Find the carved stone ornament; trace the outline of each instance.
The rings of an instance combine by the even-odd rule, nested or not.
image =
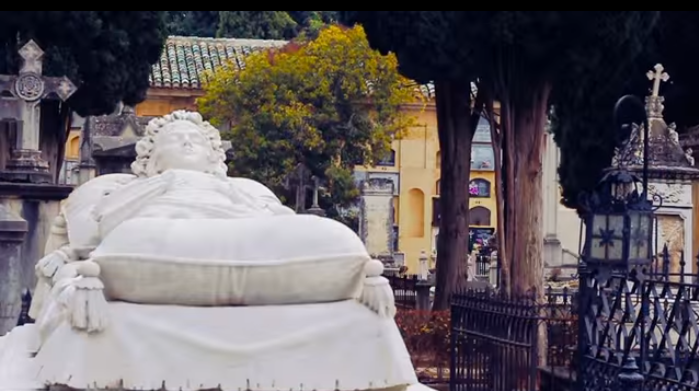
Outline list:
[[[648,189],[649,197],[658,196],[662,198],[663,205],[673,204],[674,205],[691,205],[691,197],[689,192],[687,191],[689,187],[681,184],[649,184]]]
[[[26,73],[20,75],[15,82],[15,93],[20,99],[31,102],[39,99],[43,96],[45,89],[45,84],[40,75],[33,73]]]
[[[392,194],[395,185],[392,179],[386,178],[371,178],[363,183],[363,193],[387,193]]]

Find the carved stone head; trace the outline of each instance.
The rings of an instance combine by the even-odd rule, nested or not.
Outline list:
[[[147,126],[144,137],[136,144],[137,159],[132,165],[132,170],[136,175],[149,177],[163,172],[169,169],[182,169],[203,172],[226,177],[227,169],[225,162],[225,154],[222,145],[219,131],[203,119],[198,112],[176,111],[169,115],[151,120]]]

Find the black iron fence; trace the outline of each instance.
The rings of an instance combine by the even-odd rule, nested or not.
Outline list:
[[[521,295],[507,296],[492,290],[463,292],[454,296],[452,302],[452,332],[451,391],[496,391],[535,390],[540,389],[540,377],[547,377],[544,382],[549,389],[561,389],[569,384],[573,375],[562,370],[572,364],[575,350],[576,326],[577,316],[571,310],[572,296],[569,289],[557,290],[550,288],[542,295],[532,292]]]
[[[418,275],[384,275],[384,277],[388,279],[394,294],[396,307],[400,309],[416,309],[418,301]]]
[[[633,370],[644,379],[643,389],[651,391],[670,390],[699,391],[699,285],[697,281],[699,265],[688,265],[682,252],[671,253],[666,247],[646,271],[645,277],[615,277],[603,280],[583,272],[577,281],[581,286],[561,289],[548,288],[545,292],[506,296],[496,291],[467,291],[453,296],[451,315],[451,352],[450,385],[452,391],[520,391],[549,390],[614,391],[624,389],[619,379],[624,377],[623,371]]]
[[[488,255],[476,255],[475,260],[475,277],[480,280],[488,281],[490,276],[491,264],[491,257]]]

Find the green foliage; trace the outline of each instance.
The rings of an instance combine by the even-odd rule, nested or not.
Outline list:
[[[267,39],[292,39],[300,36],[313,38],[317,36],[321,28],[337,20],[337,11],[165,11],[167,30],[170,35],[194,36],[203,37],[217,37]]]
[[[231,128],[225,137],[232,141],[234,158],[230,168],[233,175],[244,175],[260,181],[280,194],[285,194],[284,178],[299,163],[305,163],[313,174],[323,179],[327,191],[321,201],[330,215],[340,216],[343,209],[353,204],[358,195],[352,175],[354,164],[370,163],[384,157],[389,149],[392,137],[411,125],[415,119],[400,110],[401,105],[415,101],[415,91],[410,82],[399,75],[396,69],[397,63],[394,56],[382,56],[369,48],[362,28],[344,29],[334,26],[323,30],[317,39],[306,43],[292,43],[280,50],[254,53],[247,57],[245,70],[239,72],[235,66],[216,73],[205,87],[205,96],[198,101],[199,109],[217,125]]]
[[[32,38],[46,51],[44,73],[53,76],[68,76],[80,89],[69,99],[68,105],[81,116],[112,113],[120,101],[130,106],[143,101],[148,88],[151,65],[158,60],[166,37],[163,11],[2,11],[0,15],[0,73],[16,73],[19,68],[18,48]]]
[[[500,215],[504,217],[505,259],[503,269],[505,289],[523,290],[542,284],[540,275],[542,244],[541,232],[536,227],[540,212],[541,189],[538,184],[541,171],[542,145],[541,140],[551,96],[570,96],[574,99],[587,99],[580,93],[591,91],[578,88],[576,78],[585,77],[588,70],[613,68],[612,73],[616,72],[640,53],[658,17],[658,11],[341,11],[340,19],[348,24],[359,23],[365,27],[371,46],[385,52],[396,52],[403,75],[422,81],[435,81],[441,148],[456,148],[454,134],[472,134],[473,128],[454,107],[473,107],[474,111],[482,110],[481,101],[486,104],[498,101],[501,107],[500,126],[502,131],[504,180],[499,186],[503,190],[506,206]],[[438,257],[442,263],[461,264],[459,236],[465,229],[467,217],[449,220],[442,219],[441,232],[448,232],[449,237],[438,244]],[[448,163],[443,153],[442,186],[442,206],[443,214],[463,213],[468,208],[466,197],[446,186],[444,178],[454,182],[454,173],[446,164],[468,156],[452,157]],[[446,309],[449,295],[443,292],[454,288],[450,279],[454,271],[437,267],[438,287],[434,305]],[[471,102],[468,96],[452,96],[450,104],[446,106],[443,92],[473,82],[477,85],[477,97]],[[579,112],[562,109],[557,112],[560,122]],[[460,129],[455,129],[452,123],[459,123]],[[439,285],[450,284],[442,291]],[[591,110],[580,111],[588,116]]]
[[[219,11],[165,11],[167,31],[169,35],[206,37],[215,37],[219,22]]]
[[[316,37],[324,26],[331,24],[337,21],[338,11],[286,11],[298,25],[298,35],[305,35],[312,38]]]
[[[289,15],[286,11],[219,11],[219,24],[217,32],[217,37],[244,38],[271,39],[292,39],[296,34],[297,24]]]
[[[654,12],[634,11],[367,11],[340,11],[342,21],[346,23],[359,23],[366,29],[371,45],[383,52],[395,52],[399,59],[400,69],[406,76],[423,81],[476,81],[492,85],[493,90],[504,89],[504,85],[498,86],[496,82],[535,84],[547,79],[555,80],[567,74],[571,67],[600,65],[608,53],[613,50],[620,55],[638,51],[644,36],[640,23],[653,24]],[[509,93],[525,94],[529,92],[526,88],[516,88]]]
[[[651,84],[645,74],[657,63],[662,63],[671,77],[670,83],[662,83],[661,92],[665,97],[665,118],[668,123],[676,122],[679,132],[699,123],[699,111],[695,110],[699,102],[699,75],[692,65],[699,59],[699,11],[661,11],[658,23],[644,27],[652,34],[641,52],[634,56],[608,57],[609,66],[581,67],[570,73],[569,85],[576,85],[575,89],[560,89],[553,99],[556,115],[553,128],[556,140],[562,151],[559,175],[563,192],[563,204],[577,209],[580,195],[593,190],[601,177],[602,170],[610,165],[618,135],[613,122],[613,107],[616,100],[625,94],[632,93],[642,98],[647,95]]]
[[[459,12],[437,11],[341,11],[341,20],[347,23],[361,23],[365,28],[371,44],[383,52],[394,51],[399,59],[399,68],[406,76],[423,81],[478,81],[479,87],[491,93],[492,98],[525,106],[531,101],[530,95],[540,84],[552,84],[557,117],[553,124],[557,142],[564,148],[561,172],[566,203],[573,206],[579,190],[595,184],[601,169],[609,163],[613,149],[611,142],[616,136],[610,132],[613,103],[634,83],[627,76],[639,62],[645,66],[661,57],[666,61],[673,57],[678,60],[678,73],[696,74],[686,57],[686,51],[676,50],[682,41],[698,35],[695,12],[663,12],[665,23],[660,24],[662,34],[656,34],[656,41],[663,41],[653,49],[660,55],[649,61],[636,61],[645,48],[658,19],[658,11],[469,11]]]
[[[339,11],[340,22],[350,25],[357,23],[362,25],[366,32],[371,46],[384,54],[391,52],[398,56],[400,72],[407,77],[423,83],[443,80],[458,82],[475,80],[471,71],[473,64],[470,47],[462,38],[472,28],[462,20],[464,12],[442,11]]]

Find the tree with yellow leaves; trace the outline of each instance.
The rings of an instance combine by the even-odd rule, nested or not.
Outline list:
[[[370,48],[363,30],[360,26],[349,29],[337,26],[331,26],[322,30],[316,39],[306,42],[292,42],[282,48],[252,53],[245,60],[244,70],[232,65],[210,77],[205,87],[205,95],[197,101],[201,112],[216,125],[224,129],[223,137],[232,141],[234,158],[230,166],[231,174],[251,177],[270,187],[288,203],[295,202],[293,196],[283,186],[284,178],[301,162],[324,183],[325,190],[321,195],[321,206],[330,216],[343,221],[342,211],[354,204],[359,194],[352,175],[355,165],[370,165],[387,156],[390,150],[391,141],[415,121],[413,116],[401,110],[402,105],[420,100],[413,82],[399,75],[395,55],[383,56]]]

